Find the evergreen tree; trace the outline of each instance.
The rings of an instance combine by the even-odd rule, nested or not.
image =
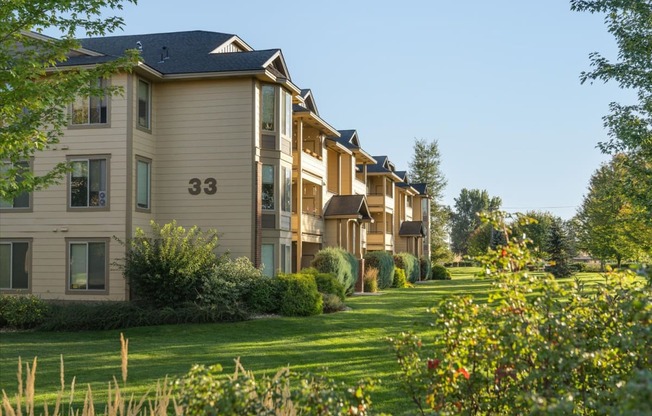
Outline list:
[[[430,226],[431,260],[434,262],[442,261],[450,257],[450,252],[446,241],[449,218],[449,208],[441,204],[441,200],[443,196],[443,191],[447,183],[447,181],[441,170],[441,157],[438,146],[438,142],[436,139],[429,142],[423,139],[415,139],[413,150],[413,155],[409,165],[409,178],[412,183],[422,183],[426,184],[426,189],[431,201],[430,204]]]
[[[562,278],[570,276],[572,273],[570,266],[570,249],[567,235],[560,218],[554,220],[550,227],[550,234],[548,238],[547,251],[549,255],[549,259],[551,264],[550,271],[556,278]]]

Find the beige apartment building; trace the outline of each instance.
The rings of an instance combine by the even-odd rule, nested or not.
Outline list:
[[[407,205],[394,206],[393,193],[404,195],[401,200],[413,206],[418,195],[426,202],[428,197],[411,186],[395,187],[402,180],[393,172],[381,176],[369,169],[380,162],[362,150],[355,130],[338,131],[320,118],[311,90],[300,90],[292,81],[280,49],[256,51],[236,35],[195,31],[84,39],[81,48],[65,63],[65,67],[82,67],[103,62],[136,47],[142,59],[134,71],[97,81],[122,87],[124,95],[81,98],[69,107],[70,123],[59,144],[39,153],[28,165],[37,174],[43,174],[60,161],[69,161],[73,170],[61,184],[7,201],[0,201],[0,293],[32,293],[46,299],[85,300],[128,300],[129,288],[114,263],[125,256],[120,242],[132,237],[137,226],[148,230],[151,219],[162,225],[175,219],[179,225],[219,231],[221,251],[228,251],[232,257],[247,256],[269,276],[278,271],[289,272],[306,267],[319,249],[328,246],[344,247],[360,259],[368,249],[395,251],[394,238],[400,240],[403,225],[390,216],[400,209],[402,221],[424,221],[413,208],[411,217]],[[413,245],[405,243],[406,250],[415,250],[422,238],[406,233]],[[383,232],[380,240],[374,234],[381,223]]]

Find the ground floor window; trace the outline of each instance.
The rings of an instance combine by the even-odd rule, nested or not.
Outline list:
[[[73,291],[89,291],[96,290],[105,291],[107,288],[108,266],[108,250],[109,240],[68,240],[68,290]]]
[[[263,270],[263,274],[270,277],[274,276],[275,269],[275,265],[274,244],[263,244],[261,248],[262,256]]]
[[[30,244],[26,241],[14,241],[2,240],[0,243],[0,289],[5,290],[25,290],[29,289],[29,275],[31,259],[29,254]]]

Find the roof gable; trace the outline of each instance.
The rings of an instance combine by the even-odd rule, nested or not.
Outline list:
[[[300,95],[303,100],[304,104],[305,107],[309,110],[318,115],[320,115],[319,114],[314,98],[312,91],[309,89],[302,89]]]

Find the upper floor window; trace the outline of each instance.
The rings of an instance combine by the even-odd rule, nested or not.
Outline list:
[[[149,160],[138,158],[136,162],[136,208],[140,210],[150,210],[151,190],[151,163]]]
[[[292,208],[292,188],[291,169],[284,167],[282,169],[283,175],[283,179],[282,210],[286,212],[291,212]]]
[[[151,84],[141,79],[138,80],[137,95],[138,104],[137,113],[137,119],[138,127],[150,130],[151,126]]]
[[[281,113],[281,134],[289,137],[292,133],[292,97],[289,93],[282,89],[282,99],[281,106],[282,104]]]
[[[75,159],[71,161],[70,186],[70,191],[69,200],[71,208],[108,208],[108,158],[90,158],[88,159]]]
[[[71,112],[71,125],[81,125],[104,124],[108,123],[108,96],[105,92],[98,95],[93,95],[86,97],[79,97],[72,103]],[[101,78],[92,82],[90,86],[93,90],[106,91],[109,82],[105,79]]]
[[[29,253],[30,245],[28,241],[18,241],[0,240],[0,290],[21,290],[29,289],[29,273],[31,260]]]
[[[262,85],[261,112],[262,130],[267,131],[275,131],[275,96],[275,87],[272,85]]]
[[[274,180],[274,167],[271,165],[263,165],[262,170],[262,209],[273,210],[275,205],[274,202],[275,191]]]
[[[30,208],[30,192],[24,192],[10,199],[7,199],[0,197],[0,209],[26,209]],[[22,172],[29,171],[30,167],[28,162],[20,162],[13,165],[17,169],[17,173],[16,182],[19,183],[23,182],[24,178]],[[12,166],[10,163],[0,163],[0,174],[5,175]]]

